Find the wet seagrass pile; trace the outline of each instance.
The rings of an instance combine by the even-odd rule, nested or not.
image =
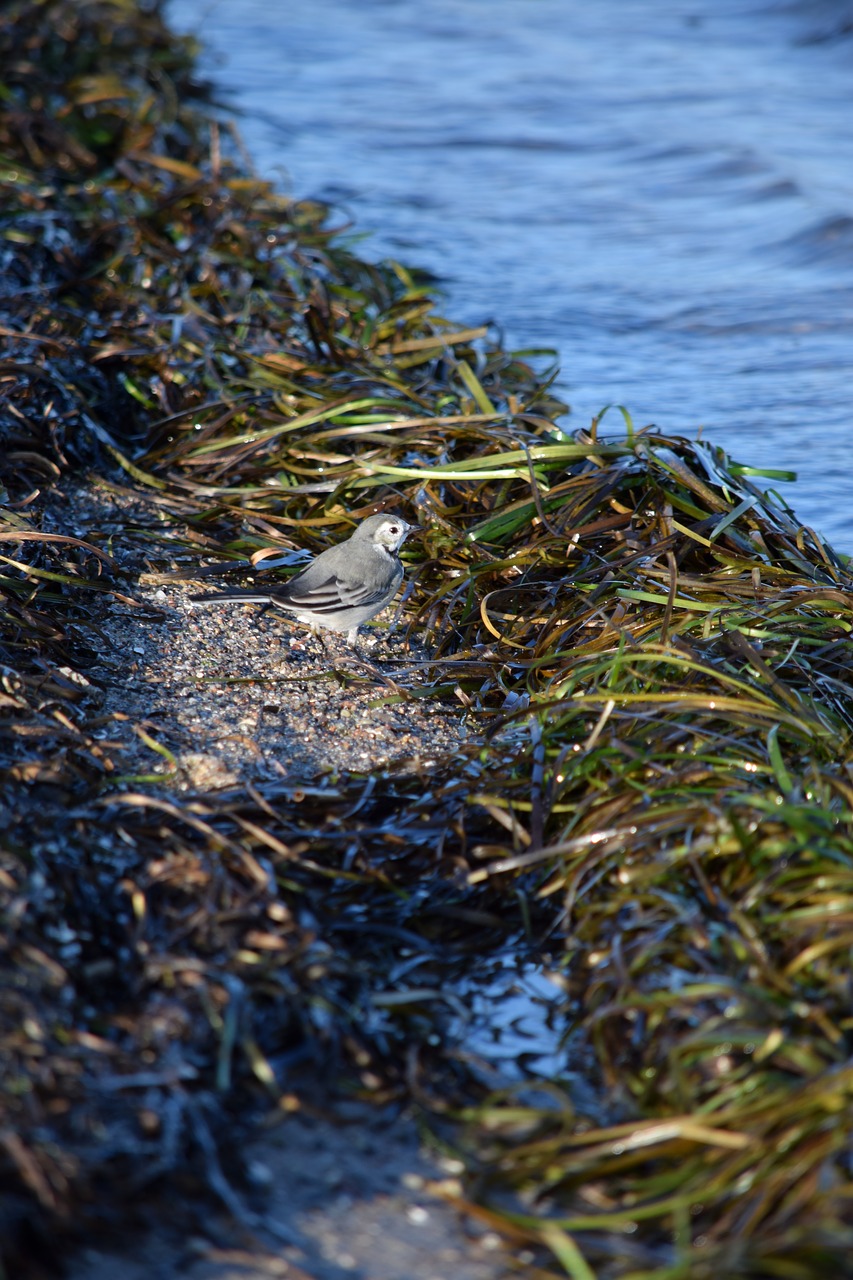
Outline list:
[[[375,1099],[406,1098],[444,1117],[468,1169],[459,1204],[541,1257],[541,1276],[807,1278],[841,1273],[853,1249],[853,751],[853,584],[848,563],[717,448],[644,431],[563,433],[548,378],[481,329],[463,330],[439,316],[429,282],[401,265],[363,262],[326,206],[285,200],[250,174],[229,125],[194,80],[192,46],[169,33],[157,5],[13,0],[0,15],[0,1135],[0,1253],[11,1275],[82,1225],[122,1221],[145,1188],[223,1189],[240,1176],[232,1156],[254,1115],[299,1104],[300,1069]],[[394,634],[356,656],[291,646],[292,627],[254,616],[207,621],[173,686],[151,666],[170,634],[186,635],[185,596],[199,570],[244,582],[262,548],[322,550],[379,506],[423,526],[406,548],[408,590]],[[584,1098],[562,1077],[490,1091],[436,995],[506,947],[546,960],[560,982],[559,1025]],[[226,772],[188,771],[176,717],[197,697],[196,743],[214,706],[232,753]],[[272,639],[244,669],[236,652],[212,671],[209,651],[232,625]],[[274,719],[296,699],[320,743],[307,764]],[[321,738],[368,742],[377,724],[388,730],[381,750],[338,756]]]

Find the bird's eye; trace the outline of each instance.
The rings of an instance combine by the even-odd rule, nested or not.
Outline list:
[[[390,525],[389,528],[390,532],[394,535],[398,534],[400,530],[398,525]]]

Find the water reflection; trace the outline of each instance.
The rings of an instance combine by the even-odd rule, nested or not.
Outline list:
[[[517,955],[506,955],[489,962],[490,973],[479,972],[467,983],[461,984],[457,993],[464,1004],[465,1014],[452,1029],[452,1040],[463,1045],[466,1057],[477,1065],[490,1084],[497,1086],[533,1077],[557,1079],[566,1074],[569,1065],[568,1052],[562,1042],[565,1019],[566,997],[553,977],[539,965],[520,961]]]

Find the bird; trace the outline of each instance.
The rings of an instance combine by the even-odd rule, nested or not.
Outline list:
[[[316,632],[322,628],[347,633],[347,644],[352,648],[356,643],[358,628],[385,608],[397,593],[405,572],[398,553],[408,534],[416,527],[395,514],[379,513],[364,519],[348,539],[322,552],[286,583],[266,589],[230,589],[192,597],[193,604],[225,602],[262,603],[278,607],[312,628]]]

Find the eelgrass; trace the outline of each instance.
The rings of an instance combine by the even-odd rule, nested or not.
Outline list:
[[[437,316],[427,285],[399,264],[367,265],[346,248],[322,205],[288,202],[240,170],[210,113],[192,107],[191,52],[130,4],[13,4],[0,21],[5,86],[0,124],[0,231],[11,288],[2,299],[6,508],[2,514],[3,773],[9,793],[0,877],[3,987],[0,996],[0,1151],[6,1255],[21,1220],[55,1225],[97,1193],[102,1214],[152,1179],[204,1163],[228,1119],[221,1102],[281,1092],[280,1056],[290,1051],[342,1065],[379,1097],[410,1090],[412,1052],[421,1064],[417,1096],[457,1115],[472,1209],[516,1239],[535,1241],[573,1278],[841,1275],[853,1248],[850,962],[853,946],[852,585],[846,562],[718,449],[631,428],[618,440],[561,433],[547,380],[480,330],[461,330]],[[321,549],[381,501],[417,517],[425,532],[411,548],[406,624],[433,653],[417,682],[402,675],[376,697],[450,699],[465,708],[473,733],[462,755],[429,770],[180,800],[160,789],[110,787],[118,770],[103,723],[76,705],[96,666],[98,611],[110,594],[133,596],[113,545],[40,529],[40,491],[81,466],[152,500],[164,524],[145,533],[153,567],[242,564],[270,542]],[[397,956],[401,939],[418,959],[419,982],[434,990],[523,931],[558,955],[566,992],[565,1035],[598,1105],[578,1115],[569,1080],[486,1097]]]

